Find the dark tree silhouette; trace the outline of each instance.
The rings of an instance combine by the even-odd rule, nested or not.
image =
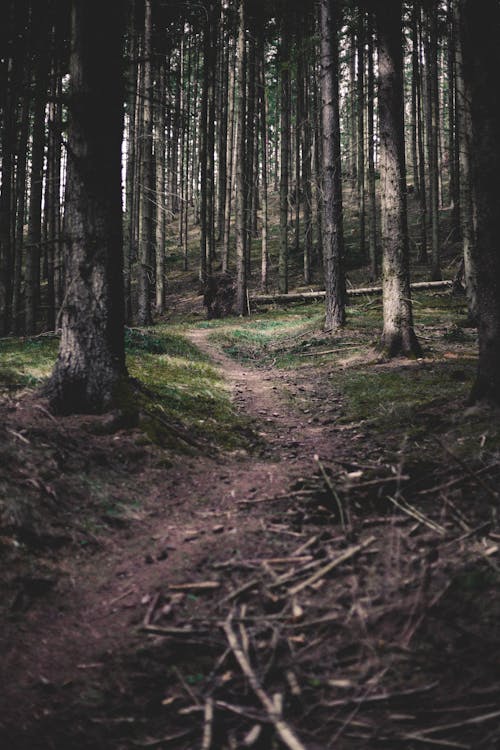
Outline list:
[[[99,0],[73,0],[70,72],[68,152],[68,165],[66,211],[66,248],[67,286],[62,315],[62,334],[58,358],[49,383],[49,394],[52,407],[59,412],[101,412],[114,404],[125,376],[123,320],[124,308],[122,269],[121,154],[123,122],[122,51],[122,12],[120,4],[103,5]]]

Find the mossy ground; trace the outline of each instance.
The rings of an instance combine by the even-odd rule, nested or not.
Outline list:
[[[246,435],[249,431],[249,422],[237,415],[231,405],[228,391],[218,371],[210,364],[207,356],[201,352],[183,336],[162,324],[148,330],[126,329],[127,368],[131,376],[141,382],[150,394],[146,396],[139,391],[128,397],[135,399],[144,415],[142,424],[147,435],[152,441],[171,448],[185,448],[188,444],[169,433],[168,424],[172,422],[201,442],[205,441],[226,448],[235,448],[246,443]],[[57,337],[42,337],[31,339],[11,339],[0,342],[0,389],[17,390],[42,386],[52,369],[57,352],[58,342]]]

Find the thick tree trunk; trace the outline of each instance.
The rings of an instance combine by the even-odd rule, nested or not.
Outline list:
[[[343,236],[342,203],[338,74],[338,21],[336,0],[320,0],[320,34],[321,76],[320,81],[322,114],[323,220],[323,255],[326,293],[325,302],[325,329],[332,332],[345,324],[345,283],[343,263],[344,245]]]
[[[401,0],[379,0],[376,13],[378,33],[379,77],[380,163],[381,181],[381,230],[383,254],[383,327],[381,346],[388,356],[408,355],[413,356],[421,353],[413,328],[409,267],[404,130],[402,38],[401,28],[402,10]]]
[[[470,104],[470,111],[473,160],[471,164],[476,216],[476,233],[475,256],[478,272],[479,350],[478,374],[471,395],[471,401],[486,401],[500,405],[500,254],[497,249],[500,233],[500,147],[498,137],[500,130],[500,91],[498,87],[498,72],[500,68],[500,48],[498,41],[500,30],[500,4],[495,0],[484,0],[479,14],[477,4],[471,0],[460,0],[462,12],[460,31],[462,41],[463,71],[466,87],[466,96]]]
[[[84,412],[101,412],[117,403],[126,374],[124,351],[123,318],[121,175],[121,152],[123,127],[122,44],[122,13],[119,5],[112,4],[104,9],[101,0],[72,0],[72,34],[70,68],[71,88],[68,99],[70,122],[68,136],[68,183],[66,211],[67,245],[67,286],[62,317],[62,334],[58,358],[51,377],[48,391],[53,409],[61,413]]]

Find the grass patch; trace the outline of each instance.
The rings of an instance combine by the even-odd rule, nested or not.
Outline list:
[[[452,398],[465,399],[470,388],[475,370],[473,364],[467,360],[398,367],[393,369],[349,370],[348,374],[344,373],[334,373],[330,375],[330,380],[335,387],[341,389],[345,398],[345,413],[341,421],[348,422],[367,420],[381,429],[407,429],[420,430],[422,415],[431,407],[436,410],[435,418],[438,422],[440,404],[446,404]]]
[[[141,381],[156,397],[150,398],[140,396],[141,408],[146,414],[143,426],[149,438],[166,447],[179,448],[179,441],[168,432],[168,422],[176,424],[194,437],[227,448],[233,449],[247,444],[250,430],[249,423],[234,413],[227,391],[216,369],[209,364],[208,357],[182,335],[162,325],[149,329],[126,329],[125,338],[128,370],[131,376]],[[50,374],[57,356],[58,340],[55,336],[35,339],[9,339],[0,343],[0,388],[17,389],[40,386]]]
[[[0,388],[18,389],[26,387],[35,387],[41,384],[51,371],[56,357],[59,343],[57,337],[44,337],[33,339],[9,339],[0,342]]]

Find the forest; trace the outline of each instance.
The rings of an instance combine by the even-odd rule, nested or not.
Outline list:
[[[0,745],[7,750],[239,750],[497,749],[500,745],[500,418],[500,0],[121,0],[5,0],[0,33]]]

